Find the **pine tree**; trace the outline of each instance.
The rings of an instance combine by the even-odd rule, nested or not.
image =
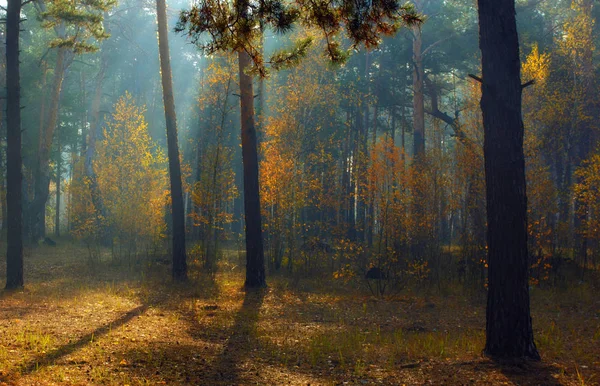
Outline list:
[[[533,338],[529,293],[529,265],[527,239],[527,204],[524,153],[523,149],[524,127],[521,110],[522,88],[520,77],[519,43],[517,31],[514,0],[479,0],[480,47],[482,55],[482,91],[481,106],[485,136],[484,147],[488,231],[488,293],[486,319],[486,339],[485,354],[497,358],[517,358],[540,359]]]

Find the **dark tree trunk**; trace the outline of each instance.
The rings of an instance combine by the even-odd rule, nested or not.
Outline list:
[[[21,141],[20,92],[19,55],[19,41],[21,0],[8,0],[6,16],[6,38],[7,116],[7,217],[9,221],[7,225],[7,246],[6,289],[13,289],[22,287],[24,283],[23,274],[22,205],[22,174]]]
[[[173,256],[172,275],[175,280],[187,280],[187,269],[185,239],[185,217],[183,201],[183,194],[177,135],[176,117],[173,91],[168,38],[168,32],[165,0],[157,0],[157,12],[158,28],[159,48],[163,94],[166,123],[169,166],[172,207],[172,250]]]
[[[416,159],[425,153],[425,129],[424,106],[424,71],[422,53],[422,34],[420,26],[414,26],[413,30],[413,91],[414,95],[413,100],[413,155]]]
[[[261,221],[259,179],[258,152],[257,137],[254,122],[254,102],[252,77],[245,73],[245,69],[249,67],[251,63],[250,56],[241,50],[238,54],[240,87],[241,127],[242,151],[244,190],[245,230],[246,240],[246,274],[245,287],[250,288],[262,287],[266,285],[264,261],[263,239]]]
[[[519,47],[514,0],[478,0],[478,5],[483,76],[481,106],[485,133],[484,145],[488,232],[488,294],[486,318],[486,341],[485,354],[495,358],[517,358],[540,359],[534,343],[531,318],[528,279],[527,224],[527,206],[523,142],[524,128],[521,111],[521,95]]]
[[[0,230],[0,234],[4,234],[6,230],[7,222],[7,213],[6,190],[6,174],[5,176],[6,168],[6,162],[5,160],[6,148],[2,147],[0,150],[0,167],[2,171],[0,174],[0,198],[1,212],[2,224]],[[4,128],[2,122],[5,120],[2,114],[4,111],[4,107],[0,102],[0,108],[2,109],[0,113],[0,132],[4,133]]]

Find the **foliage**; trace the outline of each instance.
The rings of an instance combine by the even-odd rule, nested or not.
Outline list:
[[[267,27],[282,35],[290,31],[299,24],[320,29],[326,42],[326,51],[332,62],[342,62],[347,59],[348,53],[343,52],[339,41],[335,40],[341,31],[345,31],[352,41],[354,48],[363,43],[367,48],[374,47],[381,43],[381,35],[393,35],[402,24],[416,25],[421,21],[411,5],[401,5],[395,0],[388,0],[373,2],[342,1],[338,3],[323,1],[308,1],[300,0],[289,3],[278,0],[259,1],[256,5],[244,0],[233,2],[217,0],[199,0],[190,9],[182,11],[176,28],[177,32],[184,32],[206,53],[246,51],[251,57],[257,72],[262,76],[266,75],[265,61],[260,46],[256,44]],[[293,48],[275,54],[266,62],[273,63],[276,69],[294,64],[305,54],[312,38],[298,40]]]
[[[216,57],[208,64],[200,83],[201,93],[198,98],[199,112],[202,133],[194,144],[196,148],[197,158],[197,174],[191,189],[191,195],[194,208],[192,215],[195,227],[199,229],[203,246],[201,255],[204,259],[205,268],[212,271],[215,267],[219,250],[219,242],[221,238],[230,238],[225,230],[225,226],[233,222],[233,213],[231,203],[239,196],[233,166],[234,149],[231,143],[232,134],[230,129],[232,110],[236,107],[231,98],[232,90],[236,82],[233,55]]]
[[[578,178],[578,182],[574,186],[574,192],[576,200],[580,203],[579,208],[579,214],[583,220],[580,230],[582,236],[597,243],[600,242],[600,147],[591,155],[589,159],[585,160],[575,173]]]
[[[105,231],[103,227],[108,227],[114,238],[116,257],[131,256],[142,252],[163,238],[166,230],[165,216],[165,208],[168,203],[166,164],[165,155],[152,141],[147,131],[143,108],[136,106],[132,96],[127,93],[115,105],[112,120],[103,131],[103,139],[98,143],[97,158],[93,163],[98,185],[107,214],[107,218],[103,218],[93,206],[89,185],[91,180],[83,174],[83,168],[81,160],[76,170],[79,176],[71,185],[71,193],[76,197],[69,205],[74,220],[73,227],[73,235],[88,241],[97,241]]]

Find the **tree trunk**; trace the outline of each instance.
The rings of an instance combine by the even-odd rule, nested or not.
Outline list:
[[[92,121],[90,129],[88,133],[88,137],[85,156],[85,172],[90,181],[90,190],[92,202],[97,213],[106,218],[105,208],[102,201],[102,197],[100,193],[95,173],[93,169],[93,161],[96,149],[96,139],[98,138],[100,129],[100,109],[103,83],[105,75],[106,61],[103,57],[101,61],[100,68],[96,80],[96,86],[91,108],[92,110]]]
[[[419,25],[413,28],[413,91],[414,95],[413,100],[413,133],[414,137],[413,146],[413,155],[415,159],[425,153],[425,129],[424,106],[424,71],[422,53],[422,32]]]
[[[2,146],[0,149],[0,167],[2,172],[0,174],[0,198],[1,212],[2,224],[0,230],[0,234],[3,235],[6,230],[7,222],[7,213],[6,190],[6,174],[5,176],[6,168],[6,151],[7,149]],[[2,113],[5,111],[2,103],[0,101],[0,131],[4,136],[4,118]],[[5,57],[4,53],[1,54]],[[2,41],[0,44],[4,44]]]
[[[55,237],[60,237],[60,204],[61,196],[60,192],[61,186],[61,180],[62,158],[62,152],[60,140],[57,140],[58,153],[57,157],[56,172],[56,202],[55,225]]]
[[[172,275],[175,280],[187,280],[187,269],[185,239],[185,218],[183,200],[183,194],[177,134],[176,118],[168,41],[168,30],[166,14],[166,0],[157,0],[157,15],[159,48],[163,94],[166,124],[169,167],[172,205],[172,250],[173,256]]]
[[[252,77],[245,73],[245,69],[249,67],[251,60],[249,55],[243,51],[238,51],[240,89],[241,127],[243,173],[244,185],[244,202],[246,246],[246,274],[245,287],[250,288],[266,286],[264,260],[263,239],[261,221],[259,179],[258,150],[257,139],[254,121],[254,102]]]
[[[530,310],[528,274],[527,227],[527,204],[523,144],[524,126],[522,121],[519,46],[516,22],[514,0],[478,0],[478,5],[483,76],[481,106],[483,117],[485,139],[484,144],[488,231],[488,293],[486,319],[486,339],[485,354],[495,358],[517,358],[540,359],[534,343]]]
[[[85,73],[84,71],[80,71],[80,81],[81,103],[82,114],[81,119],[81,146],[79,154],[84,158],[86,154],[88,129],[87,131],[88,114],[88,110],[86,105],[87,99]]]
[[[36,171],[34,192],[35,197],[31,205],[31,232],[32,240],[36,241],[44,237],[45,233],[45,210],[49,194],[50,172],[50,152],[55,129],[57,125],[61,93],[64,76],[66,70],[70,64],[72,58],[67,58],[68,53],[66,48],[58,48],[50,104],[49,115],[44,128],[44,132],[40,134],[40,139],[37,170]]]
[[[6,276],[6,289],[13,289],[22,287],[24,283],[23,274],[22,205],[22,175],[20,97],[19,40],[21,4],[21,0],[8,0],[6,15],[6,42],[7,114],[7,217],[10,221],[7,225],[7,253]]]

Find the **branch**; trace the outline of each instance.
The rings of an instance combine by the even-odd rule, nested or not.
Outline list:
[[[47,48],[45,52],[40,59],[39,62],[38,66],[41,67],[44,60],[47,54],[49,53],[50,49],[51,48]]]
[[[521,85],[522,90],[523,89],[534,84],[535,84],[535,79],[533,79]]]
[[[441,120],[450,126],[453,130],[455,135],[462,144],[470,149],[475,154],[480,155],[474,142],[469,138],[460,125],[458,119],[458,111],[456,114],[455,118],[453,118],[447,114],[439,110],[438,96],[437,89],[434,83],[426,76],[424,80],[430,92],[431,102],[431,111],[425,111],[430,115]]]
[[[84,65],[93,67],[94,65],[83,61],[81,60],[74,59],[73,62],[75,62],[80,63]]]
[[[483,83],[483,79],[473,74],[468,74],[468,76],[477,81],[481,83]]]
[[[430,50],[431,50],[436,46],[444,42],[453,38],[454,38],[455,34],[451,34],[445,38],[439,40],[435,42],[430,45],[424,50],[422,52],[422,56],[423,56],[427,55]]]

